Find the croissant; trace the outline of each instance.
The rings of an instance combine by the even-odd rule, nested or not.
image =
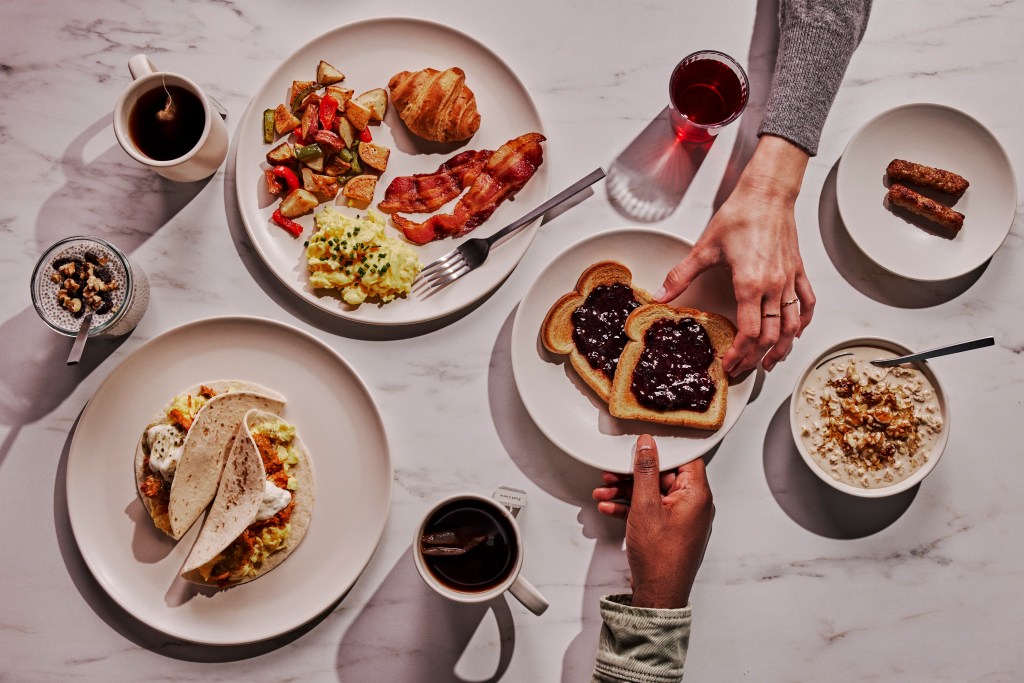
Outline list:
[[[404,123],[417,136],[437,142],[448,142],[465,140],[473,136],[479,128],[481,119],[473,92],[465,85],[465,73],[461,68],[453,67],[442,71],[428,68],[417,72],[404,71],[394,75],[388,83],[392,101]]]

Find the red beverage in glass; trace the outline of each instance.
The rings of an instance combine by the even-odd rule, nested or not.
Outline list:
[[[729,56],[715,51],[701,51],[690,55],[682,60],[673,71],[669,84],[670,104],[670,113],[678,138],[693,141],[710,141],[721,128],[735,120],[743,112],[748,100],[748,82],[744,70]]]

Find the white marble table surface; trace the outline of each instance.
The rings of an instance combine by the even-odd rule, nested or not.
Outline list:
[[[544,228],[516,272],[484,303],[446,323],[398,332],[333,323],[299,305],[265,270],[245,241],[227,163],[209,182],[185,186],[162,181],[130,160],[114,140],[110,123],[114,100],[128,82],[127,59],[146,51],[163,67],[192,76],[229,109],[231,132],[260,83],[295,47],[332,27],[383,14],[433,19],[472,34],[504,58],[528,86],[545,122],[553,191],[620,157],[664,107],[667,75],[681,55],[708,46],[733,54],[752,71],[755,105],[712,148],[677,209],[652,226],[694,239],[706,222],[730,168],[750,150],[775,38],[772,0],[482,3],[203,2],[7,0],[0,11],[0,185],[0,259],[4,272],[0,318],[0,681],[103,680],[581,681],[589,678],[599,628],[598,597],[628,586],[621,524],[598,516],[588,495],[599,474],[564,455],[533,426],[513,384],[509,337],[517,303],[542,267],[561,249],[595,230],[640,223],[614,206],[604,188]],[[921,286],[887,275],[857,251],[839,218],[835,200],[836,165],[847,140],[862,123],[888,108],[909,102],[938,102],[962,109],[988,125],[1022,171],[1024,152],[1021,34],[1024,2],[877,2],[863,43],[853,59],[797,205],[802,250],[820,302],[816,318],[789,359],[768,377],[708,466],[719,514],[693,597],[695,618],[686,678],[699,681],[1014,681],[1024,676],[1024,556],[1019,425],[1024,387],[1024,255],[1020,213],[1002,249],[979,270],[953,281]],[[384,415],[396,471],[390,518],[377,552],[346,599],[312,625],[270,643],[214,649],[176,641],[135,620],[111,601],[88,572],[70,531],[63,480],[74,421],[100,383],[132,351],[158,333],[193,319],[224,314],[259,315],[295,324],[336,348],[365,378]],[[865,502],[833,492],[808,473],[792,445],[785,410],[797,372],[825,345],[865,331],[922,347],[994,333],[997,348],[935,363],[950,394],[954,423],[947,451],[935,472],[918,489],[884,502]],[[528,544],[525,572],[552,602],[549,612],[536,618],[511,599],[476,608],[448,604],[429,592],[413,571],[408,538],[430,503],[459,489],[488,493],[501,483],[528,491],[530,507],[520,518]],[[130,252],[152,279],[153,303],[138,329],[121,344],[95,344],[77,369],[63,365],[70,341],[47,332],[32,310],[26,284],[38,253],[61,236],[85,233],[109,238]]]

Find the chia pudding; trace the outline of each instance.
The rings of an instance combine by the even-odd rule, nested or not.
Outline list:
[[[42,320],[54,330],[66,336],[75,336],[86,312],[94,315],[88,336],[121,336],[135,328],[147,309],[150,295],[149,283],[145,272],[114,245],[96,237],[70,237],[55,243],[41,256],[34,269],[31,286],[33,304]]]
[[[927,463],[932,456],[944,425],[944,418],[935,389],[922,371],[908,364],[891,367],[876,367],[869,361],[895,357],[895,353],[877,347],[859,346],[842,350],[853,354],[839,357],[822,364],[809,373],[798,390],[796,409],[797,424],[804,447],[818,466],[836,480],[858,488],[880,488],[893,485],[905,480]]]

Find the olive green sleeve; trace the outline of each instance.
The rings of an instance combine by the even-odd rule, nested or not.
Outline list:
[[[691,618],[691,606],[679,609],[660,609],[632,607],[630,595],[611,595],[602,598],[600,607],[603,620],[592,683],[634,682],[641,683],[674,683],[682,679],[689,638]]]

